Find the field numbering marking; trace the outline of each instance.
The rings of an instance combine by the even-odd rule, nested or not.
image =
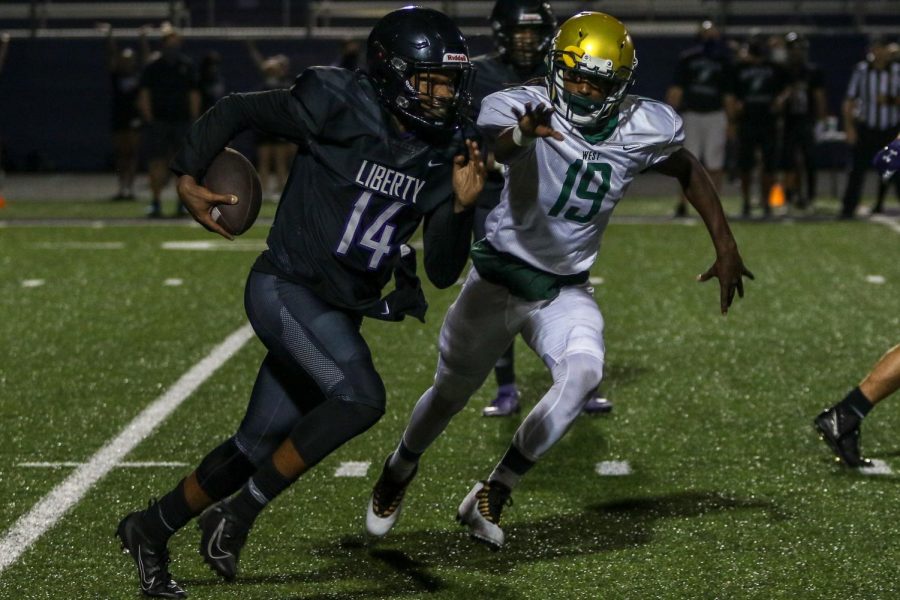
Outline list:
[[[628,461],[602,461],[595,464],[595,471],[598,475],[605,476],[623,476],[630,475],[632,471]]]
[[[356,462],[352,461],[342,462],[336,470],[334,474],[335,477],[366,477],[371,462],[367,461]]]

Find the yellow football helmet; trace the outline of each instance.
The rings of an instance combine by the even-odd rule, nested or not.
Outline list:
[[[547,89],[554,107],[560,115],[577,127],[595,127],[612,114],[623,100],[634,80],[634,72],[638,64],[632,39],[624,25],[612,16],[597,12],[582,12],[565,21],[556,32],[547,57]],[[573,71],[586,78],[603,82],[608,93],[601,102],[594,102],[583,96],[564,90],[564,76],[567,71]]]

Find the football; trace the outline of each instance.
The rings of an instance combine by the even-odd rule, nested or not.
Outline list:
[[[218,154],[209,166],[201,182],[203,186],[218,194],[232,194],[238,197],[238,202],[232,205],[220,204],[211,209],[212,218],[232,235],[240,235],[249,229],[257,218],[262,200],[262,194],[260,178],[251,162],[239,152],[231,148],[226,148]]]

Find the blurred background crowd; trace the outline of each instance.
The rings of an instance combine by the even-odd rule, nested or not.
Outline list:
[[[161,216],[160,196],[168,178],[166,164],[189,123],[226,93],[289,87],[297,73],[309,65],[333,65],[352,69],[365,67],[364,41],[371,24],[403,2],[333,0],[313,1],[281,0],[128,1],[6,0],[0,5],[0,172],[114,172],[108,199],[142,202],[151,217]],[[841,217],[853,218],[859,211],[872,155],[897,134],[900,123],[900,1],[653,0],[550,2],[560,21],[580,10],[603,10],[624,21],[632,32],[640,65],[633,93],[665,100],[679,110],[685,121],[688,148],[705,163],[718,187],[732,182],[739,190],[742,216],[766,217],[779,210],[810,211],[819,195],[839,198]],[[255,161],[269,197],[278,198],[294,148],[280,139],[244,135],[233,144]],[[492,50],[489,16],[494,2],[421,1],[454,17],[469,38],[472,56]],[[867,212],[884,212],[891,182],[900,196],[897,179],[873,186]],[[685,202],[673,200],[673,217],[687,214]]]

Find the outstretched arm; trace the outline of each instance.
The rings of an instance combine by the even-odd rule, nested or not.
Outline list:
[[[533,145],[537,138],[550,137],[559,141],[563,141],[563,135],[551,127],[551,120],[554,110],[550,107],[540,105],[533,108],[530,103],[526,103],[523,113],[513,107],[512,112],[518,121],[516,125],[501,132],[494,143],[494,155],[497,162],[508,164]]]
[[[260,72],[263,72],[263,67],[265,60],[265,58],[259,50],[253,40],[247,39],[245,43],[248,50],[248,52],[256,67]]]
[[[754,278],[752,274],[744,265],[714,186],[707,172],[695,157],[688,151],[682,148],[675,152],[665,160],[653,167],[657,172],[677,178],[687,199],[700,215],[704,222],[712,239],[716,253],[716,260],[708,270],[698,276],[698,281],[703,282],[715,277],[720,281],[720,307],[722,314],[726,314],[734,298],[735,292],[743,298],[743,277]]]

